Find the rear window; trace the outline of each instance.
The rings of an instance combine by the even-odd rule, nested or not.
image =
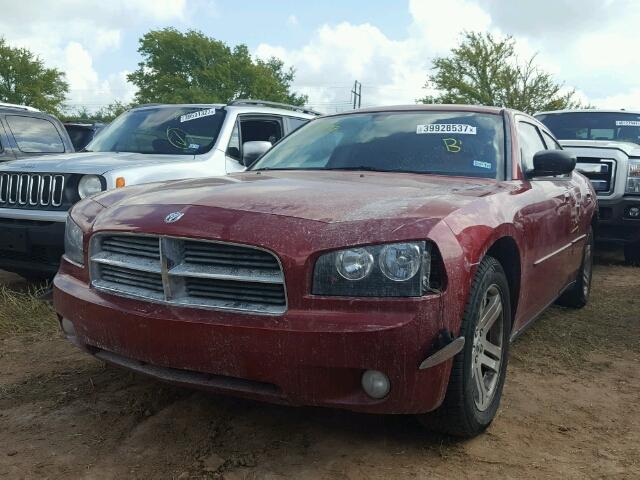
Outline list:
[[[31,117],[12,115],[7,115],[6,120],[18,146],[19,150],[25,153],[64,153],[65,149],[63,141],[53,123],[45,119]]]
[[[541,114],[535,117],[548,127],[559,140],[603,140],[632,142],[640,145],[640,115],[622,112],[576,112]]]
[[[75,150],[78,151],[82,150],[94,137],[94,130],[89,127],[85,127],[74,125],[65,125],[65,127],[73,145]]]

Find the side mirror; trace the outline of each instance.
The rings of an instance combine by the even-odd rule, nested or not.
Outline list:
[[[568,152],[563,150],[543,150],[536,153],[533,159],[534,169],[527,174],[527,178],[550,176],[554,176],[567,174],[573,171],[576,165],[576,157]]]
[[[271,142],[267,141],[249,141],[244,143],[243,144],[243,149],[242,164],[248,167],[271,148],[272,146]]]

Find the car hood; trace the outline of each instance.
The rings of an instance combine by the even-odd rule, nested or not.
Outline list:
[[[186,212],[195,207],[202,207],[274,215],[327,223],[355,222],[368,220],[426,218],[439,219],[481,197],[493,194],[502,189],[501,183],[494,180],[474,179],[400,173],[370,173],[326,171],[296,171],[241,173],[223,177],[155,184],[101,194],[92,199],[111,208],[100,217],[107,223],[109,217],[115,221],[119,215],[130,218],[144,216],[157,212],[156,216],[175,211]]]
[[[565,148],[569,149],[574,148],[586,148],[609,149],[614,149],[619,150],[630,156],[640,156],[640,145],[630,142],[621,142],[605,140],[559,140],[560,144]]]
[[[59,154],[35,157],[7,162],[0,165],[0,171],[30,171],[48,173],[103,174],[111,170],[131,168],[193,160],[194,155],[165,155],[124,152],[80,152],[68,154]]]

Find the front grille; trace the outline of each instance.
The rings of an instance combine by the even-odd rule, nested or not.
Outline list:
[[[0,207],[23,208],[59,207],[64,203],[65,176],[60,174],[22,173],[0,172]]]
[[[576,169],[590,180],[597,195],[609,195],[613,193],[615,186],[615,172],[616,162],[612,159],[602,159],[590,157],[578,157],[577,162]]]
[[[254,247],[210,241],[200,241],[178,238],[128,234],[98,234],[92,238],[90,246],[91,272],[92,284],[95,288],[117,294],[177,305],[277,314],[283,313],[287,306],[284,277],[278,259],[271,253]]]

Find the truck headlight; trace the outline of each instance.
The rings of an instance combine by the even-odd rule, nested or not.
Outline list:
[[[630,159],[628,172],[627,183],[625,193],[630,194],[640,194],[640,159]]]
[[[366,246],[335,251],[320,256],[316,262],[314,270],[312,293],[317,295],[367,297],[405,297],[420,296],[430,288],[429,280],[431,269],[432,243],[421,241]]]
[[[66,221],[64,245],[65,245],[65,257],[69,260],[81,266],[84,266],[83,234],[82,230],[68,214]]]
[[[100,192],[103,191],[103,185],[101,179],[98,175],[83,175],[78,184],[78,193],[81,200],[87,197]]]

